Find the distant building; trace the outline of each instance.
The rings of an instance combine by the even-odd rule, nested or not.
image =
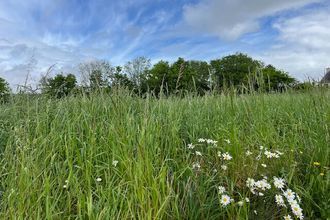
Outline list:
[[[330,84],[330,68],[326,68],[324,77],[322,78],[321,83],[326,84]]]

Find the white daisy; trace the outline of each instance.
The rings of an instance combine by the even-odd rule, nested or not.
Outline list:
[[[284,195],[287,199],[289,202],[294,200],[295,198],[295,194],[291,189],[287,189],[284,193]]]
[[[225,153],[223,153],[222,156],[224,160],[231,160],[232,158],[232,156],[227,152]]]
[[[218,189],[219,194],[223,194],[226,190],[225,187],[221,186],[219,186]]]
[[[284,219],[285,220],[293,220],[291,216],[289,215],[287,215],[283,217]]]
[[[96,180],[97,182],[101,182],[102,180],[99,176]]]
[[[221,197],[221,202],[220,202],[224,207],[228,205],[229,203],[230,205],[231,199],[228,195],[223,194]]]
[[[286,206],[283,198],[281,195],[275,195],[275,202],[276,202],[278,206],[282,206],[285,207]]]
[[[205,139],[204,138],[200,138],[199,137],[198,142],[203,143],[201,142],[205,142]]]
[[[281,178],[273,177],[274,181],[274,186],[279,189],[283,189],[285,185],[285,180]]]
[[[195,146],[191,143],[189,144],[188,145],[188,149],[194,149]]]

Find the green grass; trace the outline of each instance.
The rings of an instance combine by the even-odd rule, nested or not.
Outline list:
[[[262,196],[253,195],[245,184],[247,178],[261,179],[263,174],[268,176],[268,181],[272,183],[273,176],[278,176],[286,179],[288,187],[300,195],[302,199],[301,206],[306,219],[330,219],[330,174],[329,170],[330,156],[330,92],[323,90],[297,94],[292,93],[231,96],[212,95],[201,97],[187,97],[182,99],[174,97],[159,99],[133,97],[124,92],[119,91],[111,95],[94,95],[90,97],[71,97],[61,100],[48,100],[43,97],[32,98],[26,97],[17,97],[9,104],[0,106],[0,191],[0,219],[282,219],[285,214],[293,215],[289,208],[281,208],[276,205],[274,195],[280,192],[273,187]],[[260,144],[271,150],[278,150],[284,153],[279,159],[268,159],[263,156],[260,160],[256,160]],[[221,206],[219,193],[217,189],[219,185],[225,186],[228,194],[236,201],[225,207]],[[233,159],[227,163],[217,156],[218,151],[231,153]],[[217,146],[197,143],[198,138],[208,138],[218,141]],[[250,202],[238,207],[237,202],[249,197]],[[195,162],[201,163],[201,170],[191,169]],[[193,151],[186,147],[191,142],[197,147]],[[226,171],[220,169],[224,163],[229,167]],[[200,151],[204,156],[195,156],[195,150]],[[250,157],[245,155],[247,150],[254,152]],[[114,160],[120,161],[116,167],[111,164]],[[228,145],[223,139],[228,139],[232,142]],[[261,167],[262,162],[267,164],[267,168]],[[317,161],[319,166],[313,165]],[[101,178],[100,182],[95,180]]]

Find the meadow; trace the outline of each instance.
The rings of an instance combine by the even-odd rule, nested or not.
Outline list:
[[[329,90],[320,89],[306,92],[289,92],[277,94],[223,95],[210,94],[202,97],[190,95],[183,98],[175,97],[137,97],[121,90],[106,94],[84,95],[57,100],[44,97],[16,96],[8,103],[0,106],[0,219],[199,219],[330,219],[330,94]]]

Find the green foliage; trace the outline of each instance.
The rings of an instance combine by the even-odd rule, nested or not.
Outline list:
[[[0,77],[0,103],[4,103],[8,101],[9,99],[10,94],[11,90],[8,83],[4,79]]]
[[[296,81],[295,79],[289,76],[286,72],[278,70],[274,67],[272,65],[268,65],[262,69],[263,77],[265,81],[265,85],[268,85],[268,91],[275,91],[282,90],[289,86],[294,84]]]
[[[142,98],[129,96],[126,91],[116,90],[110,96],[94,94],[90,96],[69,97],[59,100],[50,100],[42,96],[33,99],[15,98],[11,103],[0,108],[1,131],[2,149],[0,156],[0,219],[282,219],[290,208],[278,207],[274,199],[274,187],[262,197],[252,194],[245,184],[247,177],[261,179],[263,174],[267,176],[270,183],[273,176],[281,176],[287,180],[286,184],[302,198],[301,206],[306,219],[326,219],[330,216],[329,171],[330,160],[329,153],[330,95],[329,91],[314,90],[307,93],[260,94],[254,95],[228,96],[223,95],[187,96],[180,98],[173,96],[156,99],[149,96]],[[276,149],[284,153],[279,159],[268,159],[263,155],[262,160],[257,160],[260,144],[272,151]],[[217,189],[220,185],[226,187],[226,192],[236,201],[223,208],[220,202],[220,196]],[[228,163],[227,170],[221,170],[220,166],[224,161],[217,156],[219,150],[228,152],[233,158]],[[208,138],[218,141],[217,146],[209,146],[196,143],[199,138]],[[240,206],[236,203],[247,196],[251,201]],[[192,169],[193,164],[197,161],[201,164],[200,170]],[[191,150],[186,147],[190,143],[195,144],[195,149]],[[246,156],[247,149],[253,152],[251,156]],[[202,156],[197,156],[195,150],[201,151]],[[267,168],[260,166],[261,162],[267,164]],[[227,143],[223,139],[229,139],[231,143]],[[117,159],[118,165],[112,165]]]
[[[262,67],[262,63],[259,61],[253,59],[247,55],[240,53],[235,54],[227,56],[221,59],[211,61],[211,65],[215,75],[217,82],[217,86],[221,88],[221,87],[226,86],[238,86],[244,84],[248,84],[249,80],[258,69],[258,68]]]
[[[76,83],[77,83],[75,75],[71,74],[66,75],[66,76],[62,74],[57,74],[56,76],[48,78],[42,78],[41,83],[41,87],[42,93],[44,93],[52,97],[61,98],[67,96],[73,92],[73,91],[76,87]]]

